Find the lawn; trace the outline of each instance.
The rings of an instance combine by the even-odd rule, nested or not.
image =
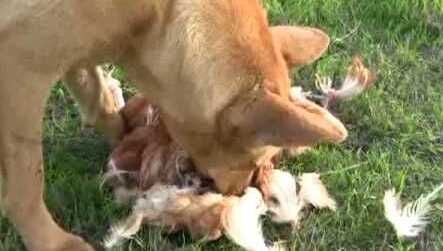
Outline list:
[[[436,202],[438,207],[433,213],[424,238],[418,243],[398,240],[393,229],[384,218],[381,200],[386,189],[393,187],[402,192],[404,199],[412,200],[443,182],[443,0],[266,0],[265,4],[273,24],[296,24],[316,26],[328,32],[331,38],[330,50],[316,63],[298,70],[293,74],[295,83],[313,89],[314,74],[339,78],[345,75],[346,67],[355,53],[360,53],[371,67],[377,70],[379,78],[374,88],[361,97],[341,104],[336,108],[339,118],[346,123],[350,136],[346,142],[338,146],[322,145],[296,159],[287,160],[280,166],[295,173],[313,171],[324,173],[324,181],[339,203],[338,212],[314,211],[305,218],[299,231],[292,233],[284,226],[276,226],[265,222],[265,233],[272,239],[288,239],[289,250],[443,250],[443,194]],[[44,127],[46,193],[46,200],[55,218],[73,232],[83,236],[93,243],[99,243],[111,222],[126,216],[128,208],[115,206],[108,190],[99,188],[99,180],[110,149],[104,138],[93,131],[81,127],[77,106],[62,85],[58,84],[53,90],[48,106]],[[208,244],[193,241],[184,232],[168,237],[155,228],[146,227],[137,237],[116,250],[239,250],[225,239]],[[0,251],[24,250],[20,238],[6,219],[0,218]],[[123,71],[117,71],[115,76],[123,78]]]

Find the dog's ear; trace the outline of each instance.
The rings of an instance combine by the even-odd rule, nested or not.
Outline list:
[[[292,67],[304,65],[311,63],[317,59],[327,50],[330,40],[328,35],[319,29],[309,27],[287,26],[276,26],[271,28],[271,32],[276,46],[282,53],[289,67]]]
[[[339,143],[347,137],[347,131],[343,124],[328,111],[316,104],[308,100],[304,99],[291,100],[277,95],[263,88],[253,91],[246,97],[237,104],[233,105],[228,113],[226,129],[229,130],[224,134],[228,137],[234,137],[242,141],[242,145],[250,147],[271,145],[284,147],[308,146],[323,142]]]

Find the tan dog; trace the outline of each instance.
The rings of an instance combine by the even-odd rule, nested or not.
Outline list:
[[[160,108],[164,115],[165,123],[175,140],[190,153],[198,168],[212,177],[220,191],[227,193],[237,193],[243,190],[256,166],[266,163],[281,146],[305,146],[323,141],[340,142],[346,138],[347,132],[343,125],[325,110],[309,102],[290,102],[288,68],[312,62],[326,50],[329,40],[324,33],[316,29],[297,27],[285,27],[269,28],[265,13],[258,0],[232,1],[182,0],[80,1],[19,0],[0,4],[0,171],[2,179],[1,200],[2,208],[21,234],[27,248],[34,251],[70,250],[93,250],[84,241],[64,231],[54,222],[43,201],[43,165],[41,140],[42,132],[41,125],[46,100],[53,82],[65,76],[69,88],[79,102],[85,122],[97,127],[111,137],[118,138],[123,129],[112,95],[103,82],[102,76],[95,65],[104,62],[118,63],[125,67],[130,78],[136,82],[138,89]]]

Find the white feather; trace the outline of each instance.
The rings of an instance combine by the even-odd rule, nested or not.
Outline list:
[[[104,241],[104,245],[106,249],[109,249],[118,244],[125,239],[129,239],[139,231],[142,223],[143,221],[143,215],[138,213],[133,213],[132,215],[123,222],[119,223],[115,225],[111,226],[110,232]]]
[[[285,251],[288,249],[282,244],[278,243],[274,243],[272,247],[269,248],[270,251]]]
[[[269,251],[270,249],[266,246],[262,231],[260,216],[265,213],[266,209],[261,193],[256,188],[247,188],[244,195],[229,209],[226,215],[226,221],[225,232],[230,239],[248,251]]]
[[[268,177],[268,183],[269,197],[265,202],[267,205],[267,210],[271,213],[271,217],[272,221],[280,223],[288,222],[295,226],[298,225],[299,220],[301,211],[305,205],[304,201],[299,198],[296,183],[296,179],[290,172],[277,169],[273,169],[270,173]],[[274,198],[278,200],[278,204],[273,201],[269,198]]]
[[[347,75],[342,85],[339,90],[335,91],[335,96],[339,98],[344,100],[353,98],[354,97],[361,94],[365,89],[365,87],[356,77]]]
[[[122,205],[123,204],[128,204],[133,199],[137,198],[137,197],[140,193],[139,189],[135,188],[128,188],[121,186],[122,187],[117,187],[113,189],[114,201],[118,204]]]
[[[155,184],[155,185],[145,192],[143,197],[142,195],[136,202],[133,208],[134,212],[142,214],[148,220],[160,218],[168,206],[172,204],[177,199],[180,194],[192,193],[195,190],[192,188],[185,188],[181,189],[176,186],[172,185]]]
[[[132,214],[124,221],[110,227],[110,232],[104,241],[104,246],[108,249],[116,245],[117,245],[125,239],[129,239],[138,232],[144,219],[156,219],[161,215],[171,200],[175,200],[178,194],[189,190],[178,189],[176,186],[172,186],[156,184],[144,193],[145,196],[139,197],[133,207]]]
[[[299,183],[301,188],[299,195],[305,202],[312,205],[317,208],[328,208],[334,211],[336,210],[336,204],[335,200],[331,197],[326,188],[320,179],[320,175],[316,173],[303,173],[299,178]]]
[[[329,77],[320,77],[317,73],[316,76],[315,85],[324,95],[328,95],[328,93],[334,89],[332,86],[332,79]]]
[[[293,87],[291,87],[290,92],[290,98],[293,100],[301,100],[303,101],[307,99],[307,97],[311,95],[311,92],[304,92],[302,88],[303,87],[297,86]]]
[[[124,182],[123,178],[120,176],[123,174],[131,173],[128,171],[122,170],[118,168],[115,164],[115,163],[114,159],[111,158],[108,162],[106,171],[101,179],[100,183],[100,187],[102,188],[104,184],[114,177],[118,178],[119,181]]]
[[[400,198],[400,194],[396,193],[395,189],[387,190],[385,193],[383,201],[385,212],[385,216],[387,219],[393,226],[396,231],[398,237],[403,237],[412,238],[417,236],[422,233],[429,222],[429,215],[432,208],[431,204],[437,195],[443,188],[443,183],[427,195],[421,195],[417,200],[407,203],[403,208]]]

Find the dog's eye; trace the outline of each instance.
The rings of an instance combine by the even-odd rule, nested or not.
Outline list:
[[[271,203],[277,206],[281,205],[280,204],[279,200],[276,198],[278,197],[272,196],[271,195],[269,199]]]

